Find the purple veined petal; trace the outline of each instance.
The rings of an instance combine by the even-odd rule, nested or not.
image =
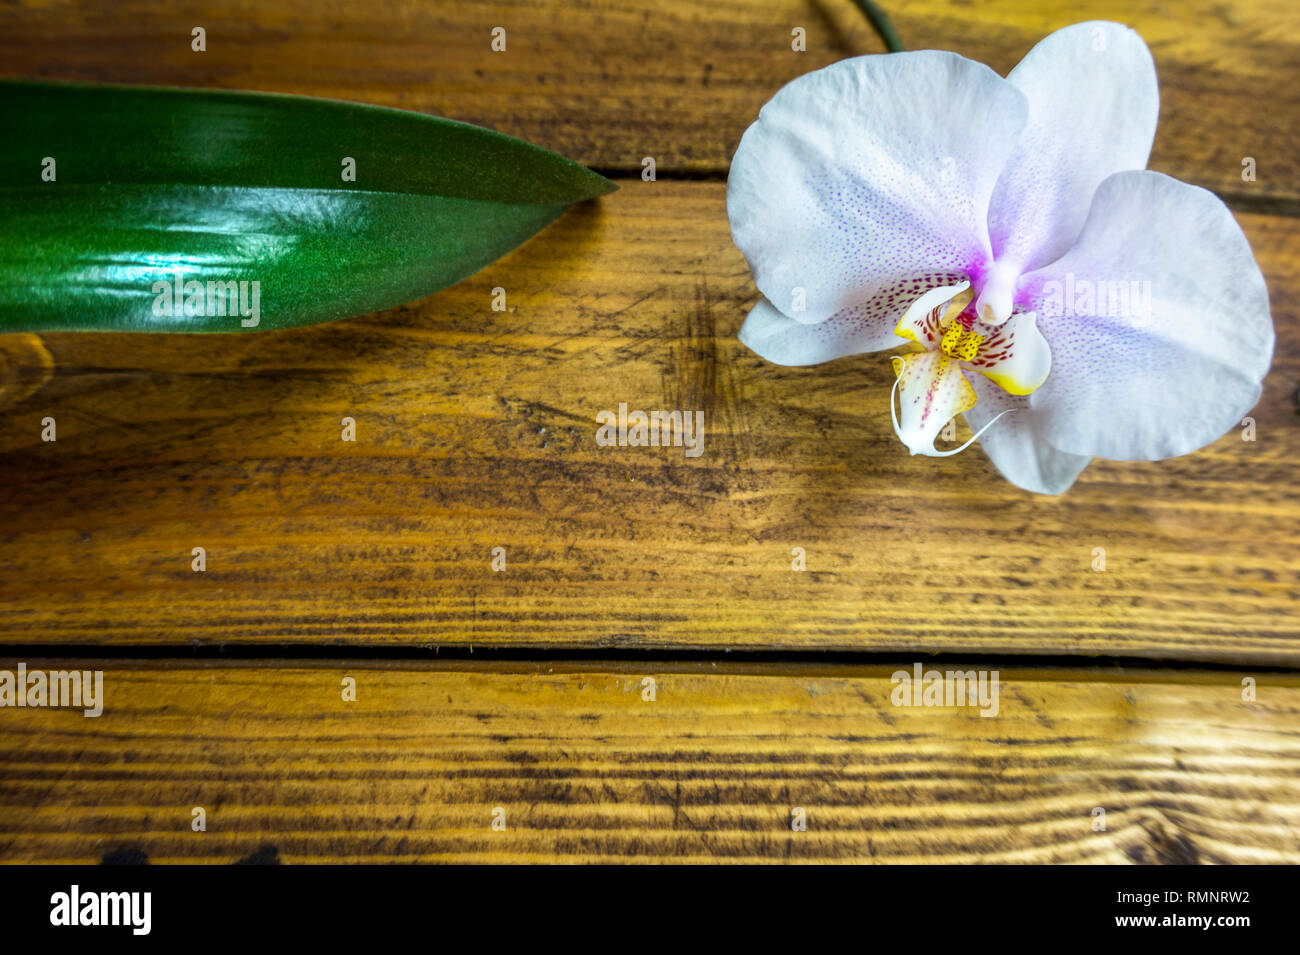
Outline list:
[[[1046,265],[1065,253],[1079,236],[1099,183],[1115,172],[1145,168],[1156,130],[1159,100],[1155,69],[1149,50],[1137,32],[1114,22],[1094,21],[1072,25],[1048,35],[1031,50],[1007,78],[1025,94],[1029,106],[1028,121],[995,188],[990,205],[989,228],[994,257],[1018,274]]]
[[[1114,174],[1100,185],[1078,243],[1062,258],[1024,278],[1024,294],[1051,349],[1052,373],[1029,398],[1041,434],[1060,450],[1113,459],[1155,460],[1188,453],[1212,442],[1237,425],[1258,399],[1275,342],[1266,286],[1246,240],[1228,208],[1212,193],[1152,171],[1132,171]]]
[[[975,405],[964,413],[968,426],[978,433],[999,415],[1011,411],[981,434],[978,443],[996,468],[1007,480],[1021,488],[1038,494],[1057,495],[1067,491],[1091,460],[1088,456],[1072,454],[1055,448],[1040,435],[1028,397],[1012,395],[980,375],[971,375],[969,379],[977,398]]]
[[[900,318],[923,300],[937,305],[969,286],[960,275],[932,275],[916,278],[900,279],[882,289],[873,298],[839,312],[824,321],[814,324],[805,324],[788,317],[764,299],[752,308],[738,335],[740,341],[764,359],[778,365],[793,366],[813,365],[847,356],[896,348],[907,341],[894,332]],[[930,289],[935,281],[948,288]]]
[[[920,51],[848,59],[798,78],[777,93],[745,133],[733,159],[728,181],[727,206],[734,242],[749,261],[758,288],[777,309],[800,322],[815,323],[877,296],[900,277],[944,273],[976,274],[987,265],[990,253],[987,226],[989,198],[1026,118],[1025,94],[983,65],[949,52]]]

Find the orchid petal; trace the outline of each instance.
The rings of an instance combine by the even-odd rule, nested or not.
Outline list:
[[[1028,98],[1028,121],[990,202],[989,227],[995,259],[1012,263],[1017,274],[1051,263],[1070,248],[1084,225],[1096,187],[1112,173],[1145,168],[1156,129],[1159,99],[1155,70],[1149,50],[1137,32],[1114,22],[1092,21],[1070,26],[1050,34],[1036,45],[1007,77]]]
[[[1056,495],[1068,490],[1091,459],[1056,449],[1042,438],[1028,398],[1009,394],[990,381],[975,375],[970,381],[978,399],[974,407],[965,412],[966,423],[974,430],[984,429],[997,416],[1012,411],[996,425],[982,434],[979,443],[997,470],[1010,482],[1028,491],[1041,494]]]
[[[750,311],[738,334],[739,340],[762,358],[777,365],[802,366],[817,364],[846,356],[889,349],[904,344],[904,340],[895,335],[888,317],[878,318],[862,306],[847,309],[817,324],[804,324],[786,316],[765,299],[759,301]]]
[[[1077,245],[1059,261],[1025,277],[1026,296],[1039,314],[1039,326],[1052,352],[1052,373],[1030,399],[1041,433],[1060,450],[1106,458],[1152,460],[1180,455],[1207,445],[1235,426],[1257,401],[1275,342],[1265,283],[1245,238],[1228,208],[1211,192],[1147,170],[1115,173],[1100,185]]]
[[[895,390],[899,392],[899,414],[894,417],[894,430],[912,454],[932,456],[945,456],[945,452],[935,451],[934,442],[940,431],[954,416],[971,408],[976,403],[976,394],[960,369],[960,363],[937,350],[893,357],[896,373]],[[893,410],[891,395],[891,415]]]
[[[992,330],[990,335],[981,343],[978,355],[967,364],[972,368],[1012,395],[1028,395],[1044,383],[1051,369],[1051,352],[1046,340],[1037,327],[1035,313],[1016,313],[1004,324]]]
[[[740,341],[764,359],[779,365],[800,366],[816,364],[847,356],[896,348],[905,342],[894,326],[901,303],[915,298],[925,285],[919,280],[908,279],[883,289],[873,298],[844,310],[819,323],[805,324],[789,317],[764,299],[752,308],[738,335]],[[966,288],[967,283],[954,288]]]
[[[776,94],[745,133],[732,161],[726,201],[734,240],[749,262],[759,289],[773,305],[802,323],[816,323],[879,295],[905,278],[920,278],[927,289],[984,266],[990,255],[987,221],[989,198],[1023,125],[1027,109],[1024,93],[983,65],[948,52],[920,51],[852,58],[795,79]],[[897,303],[896,320],[911,300]]]

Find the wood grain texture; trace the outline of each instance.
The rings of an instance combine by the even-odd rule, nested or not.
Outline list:
[[[1300,664],[1300,551],[1295,494],[1300,458],[1300,231],[1292,214],[1300,207],[1300,8],[1289,1],[1158,3],[917,0],[887,5],[909,47],[954,49],[1006,73],[1041,36],[1072,21],[1108,17],[1137,26],[1153,48],[1163,92],[1152,167],[1222,192],[1239,214],[1269,282],[1279,345],[1249,443],[1232,433],[1203,452],[1158,464],[1094,463],[1066,497],[1046,500],[1007,486],[977,450],[946,461],[910,459],[891,433],[885,356],[861,356],[806,370],[771,367],[734,340],[756,291],[728,233],[721,181],[740,135],[775,89],[804,71],[881,47],[849,0],[549,2],[81,2],[0,5],[0,75],[286,91],[411,108],[487,125],[625,177],[619,194],[578,208],[510,257],[435,298],[337,325],[242,337],[66,335],[0,337],[0,644],[124,645],[282,647],[286,657],[311,645],[897,651],[1077,655],[1230,662],[1236,670],[1001,669],[1000,713],[891,706],[891,665],[325,662],[26,661],[30,666],[106,668],[106,715],[0,707],[0,862],[477,861],[1300,862],[1300,677],[1249,668]],[[705,411],[705,451],[597,448],[595,414],[624,400],[636,409]],[[490,53],[489,29],[508,27],[508,53]],[[658,160],[658,183],[635,178],[645,155]],[[807,27],[808,53],[789,51],[791,27]],[[194,25],[208,29],[208,52],[190,52]],[[190,831],[192,807],[208,810],[208,832]],[[358,702],[342,702],[342,677],[358,679]],[[207,548],[207,572],[190,571],[193,546]],[[1258,181],[1240,181],[1242,157],[1257,159]],[[340,441],[342,417],[356,418],[358,441]],[[40,441],[43,417],[57,419],[58,441]],[[790,831],[793,807],[807,809],[808,831]],[[807,549],[807,572],[791,571],[791,548]],[[1242,701],[1242,677],[1258,679],[1256,702]],[[490,310],[496,286],[508,290],[508,311]],[[491,548],[506,548],[507,570],[493,573]],[[1093,808],[1106,809],[1106,832],[1093,832]],[[489,829],[499,805],[509,828]]]
[[[578,0],[557,15],[553,4],[530,1],[425,3],[414,0],[150,3],[40,0],[0,5],[0,73],[11,76],[268,90],[324,96],[415,109],[485,125],[552,148],[590,166],[639,171],[642,157],[655,156],[662,176],[723,172],[745,128],[778,87],[804,72],[852,55],[883,51],[880,42],[850,0]],[[1122,0],[988,0],[909,0],[886,5],[909,49],[951,49],[1007,73],[1041,36],[1068,24],[1096,18],[1123,21],[1139,30],[1153,49],[1162,87],[1162,114],[1151,167],[1250,200],[1300,198],[1300,87],[1294,80],[1300,53],[1300,8],[1290,0],[1159,2],[1136,4]],[[1241,182],[1242,160],[1249,155],[1259,163],[1256,183]],[[507,52],[490,51],[492,27],[507,28]],[[207,52],[191,51],[191,28],[207,29]],[[791,29],[807,30],[807,53],[791,52]]]
[[[710,647],[1071,653],[1293,664],[1300,660],[1300,544],[1295,531],[1300,432],[1293,394],[1300,371],[1296,219],[1240,216],[1271,286],[1279,344],[1250,443],[1234,431],[1204,451],[1158,463],[1094,463],[1063,498],[1036,497],[1003,481],[977,449],[947,460],[911,457],[893,435],[887,404],[892,373],[885,355],[865,355],[803,370],[770,366],[733,337],[755,295],[745,262],[730,242],[721,184],[635,183],[601,202],[578,208],[513,255],[453,289],[410,306],[334,325],[246,336],[46,335],[55,376],[0,417],[0,641],[98,644],[303,643]],[[688,459],[681,448],[600,448],[594,440],[598,410],[638,408],[704,410],[704,454]],[[191,572],[192,547],[207,548],[207,572]],[[357,420],[357,442],[340,441],[343,416]],[[508,312],[490,310],[495,286],[507,288]],[[41,441],[43,417],[56,418],[58,441]],[[791,571],[793,547],[806,548],[807,572]],[[506,572],[492,572],[492,548],[506,548]],[[1096,547],[1106,548],[1106,572],[1091,570]]]
[[[140,852],[152,862],[230,862],[259,853],[288,862],[387,861],[782,861],[1214,863],[1300,862],[1300,680],[1259,674],[1256,702],[1242,702],[1240,673],[1001,672],[999,715],[985,719],[975,710],[892,706],[890,669],[669,666],[663,670],[548,668],[293,666],[163,668],[112,661],[105,675],[106,712],[95,720],[67,710],[0,709],[0,862],[91,862]],[[357,702],[341,702],[344,675],[357,679]],[[791,831],[792,808],[806,810],[807,832]],[[207,812],[207,832],[190,830],[195,806]],[[494,808],[505,809],[506,831],[490,829]],[[1105,832],[1092,830],[1094,807],[1105,809]],[[655,701],[642,700],[646,676],[656,680]]]

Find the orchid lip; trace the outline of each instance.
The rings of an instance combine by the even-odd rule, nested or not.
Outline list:
[[[989,326],[979,320],[968,282],[955,285],[935,288],[917,298],[896,327],[894,333],[926,348],[914,357],[894,356],[896,376],[890,396],[891,418],[896,436],[908,447],[910,453],[943,458],[960,453],[980,438],[1011,408],[986,421],[967,442],[946,451],[935,450],[934,444],[941,423],[973,408],[978,398],[965,374],[975,372],[1011,395],[1028,395],[1044,382],[1051,368],[1051,352],[1036,325],[1036,312],[1015,313],[1004,324]]]
[[[902,370],[899,369],[891,390],[890,401],[891,418],[895,434],[909,449],[909,454],[913,456],[920,454],[931,457],[946,457],[953,456],[967,449],[984,434],[1001,418],[1010,413],[1015,409],[1007,409],[995,416],[965,442],[958,447],[942,451],[932,447],[919,449],[908,443],[903,434],[896,410],[896,398],[898,386],[902,376]],[[896,361],[902,361],[895,356]]]

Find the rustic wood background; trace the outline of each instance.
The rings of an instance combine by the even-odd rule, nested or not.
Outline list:
[[[1250,443],[1234,432],[1197,454],[1162,463],[1094,463],[1064,498],[1038,498],[1005,484],[977,450],[945,461],[910,458],[891,433],[886,359],[869,355],[802,370],[767,366],[733,337],[757,292],[729,234],[723,202],[728,158],[761,104],[789,78],[881,45],[849,0],[573,2],[149,3],[16,2],[0,6],[0,75],[282,91],[407,107],[478,123],[551,147],[620,181],[618,193],[576,208],[518,251],[456,287],[408,306],[328,326],[243,336],[0,335],[0,665],[105,666],[109,708],[98,721],[51,710],[0,710],[0,861],[475,860],[1300,861],[1300,659],[1298,506],[1300,343],[1300,8],[1288,0],[1162,4],[919,1],[885,4],[909,48],[952,48],[1006,73],[1045,32],[1082,19],[1116,19],[1138,28],[1154,51],[1163,95],[1152,167],[1217,191],[1236,210],[1268,280],[1279,342]],[[888,706],[890,660],[927,656],[1006,669],[1001,716]],[[595,446],[595,413],[623,401],[643,409],[704,408],[705,453]],[[490,52],[491,27],[507,27],[508,52]],[[209,809],[208,832],[190,831],[191,807]],[[341,701],[340,679],[358,678],[358,702]],[[342,416],[356,418],[357,443],[339,441]],[[207,548],[207,573],[190,572],[192,547]],[[792,807],[808,809],[808,832],[790,831]],[[206,27],[207,53],[190,51],[191,27]],[[507,288],[509,311],[490,310],[492,287]],[[58,442],[40,441],[42,417],[57,419]],[[807,53],[790,51],[792,27],[807,29]],[[640,180],[642,157],[657,159],[657,182]],[[791,548],[807,550],[807,572],[791,571]],[[488,828],[495,806],[507,810],[506,832]],[[655,702],[640,698],[645,676],[660,681]],[[1241,181],[1243,157],[1256,159],[1257,181]],[[507,549],[506,573],[489,567],[496,546]],[[1245,677],[1258,680],[1256,701],[1241,700]]]

